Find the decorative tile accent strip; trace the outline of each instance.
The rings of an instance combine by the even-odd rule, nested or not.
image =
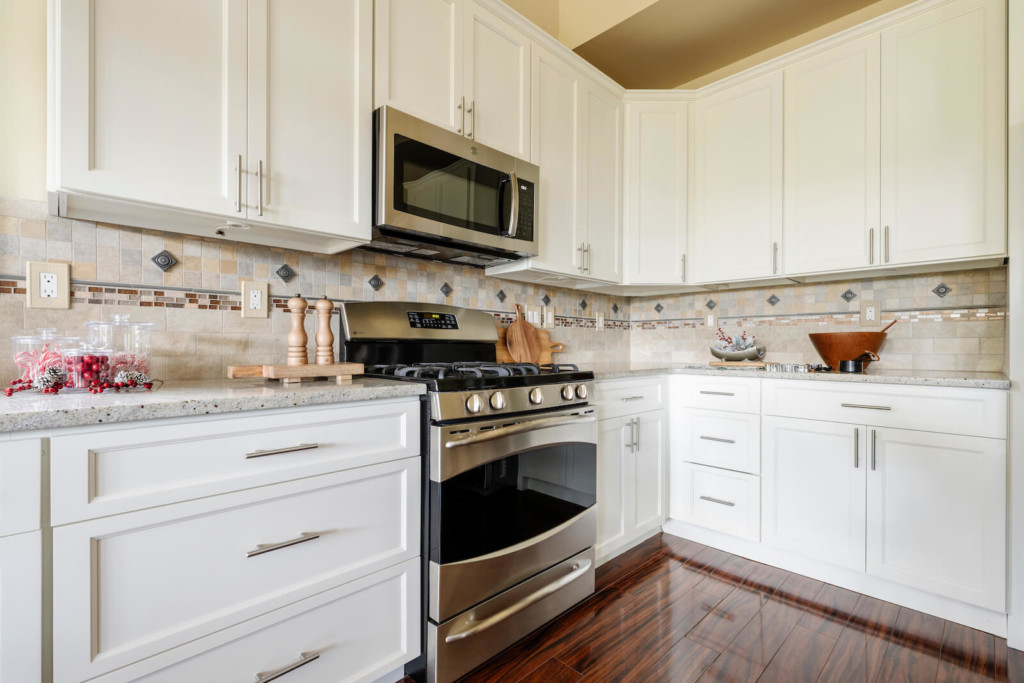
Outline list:
[[[283,281],[287,283],[288,282],[295,277],[296,273],[288,264],[282,264],[279,268],[275,270],[275,274]]]
[[[168,251],[163,250],[151,258],[153,262],[161,271],[166,272],[179,262]]]

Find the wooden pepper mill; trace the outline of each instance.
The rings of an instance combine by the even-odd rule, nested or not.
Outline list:
[[[308,304],[306,300],[298,294],[288,301],[287,305],[291,313],[291,327],[288,337],[288,346],[287,365],[308,365],[308,356],[307,347],[308,337],[304,327],[304,320]]]
[[[333,365],[335,361],[334,352],[334,335],[331,329],[331,320],[334,304],[325,296],[316,302],[315,307],[318,320],[317,331],[315,336],[316,344],[316,365]]]

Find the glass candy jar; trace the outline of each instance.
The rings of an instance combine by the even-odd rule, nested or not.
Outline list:
[[[18,336],[12,338],[12,345],[14,361],[21,374],[18,379],[23,383],[33,383],[51,367],[60,367],[63,362],[62,354],[67,349],[78,344],[78,338],[58,335],[53,328],[39,328],[36,335]]]
[[[137,372],[150,376],[152,323],[140,322],[131,322],[129,314],[114,314],[110,322],[88,323],[91,341],[110,349],[112,354],[110,360],[111,378],[116,377],[119,372]]]
[[[66,372],[65,388],[69,390],[81,391],[89,388],[96,382],[100,383],[112,381],[114,374],[112,370],[111,360],[114,353],[113,349],[84,344],[63,353]]]

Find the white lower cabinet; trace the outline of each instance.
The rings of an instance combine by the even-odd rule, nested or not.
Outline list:
[[[672,517],[724,533],[755,541],[759,538],[760,479],[756,475],[687,463],[674,464],[673,484],[678,488],[673,494]]]
[[[41,532],[36,531],[0,538],[0,681],[14,683],[28,682],[41,680],[42,646],[42,567]]]

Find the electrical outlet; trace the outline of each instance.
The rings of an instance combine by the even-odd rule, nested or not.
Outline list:
[[[267,318],[269,313],[268,284],[243,281],[241,298],[242,302],[241,309],[242,318]]]
[[[66,263],[34,262],[26,262],[26,274],[27,308],[35,308],[70,309],[70,265]]]
[[[874,301],[866,301],[861,301],[860,322],[860,327],[881,327],[881,309],[878,303]]]
[[[710,312],[706,314],[705,321],[708,328],[717,328],[717,316],[714,312]]]
[[[604,329],[605,317],[603,313],[599,312],[596,318],[596,329],[600,331]]]

